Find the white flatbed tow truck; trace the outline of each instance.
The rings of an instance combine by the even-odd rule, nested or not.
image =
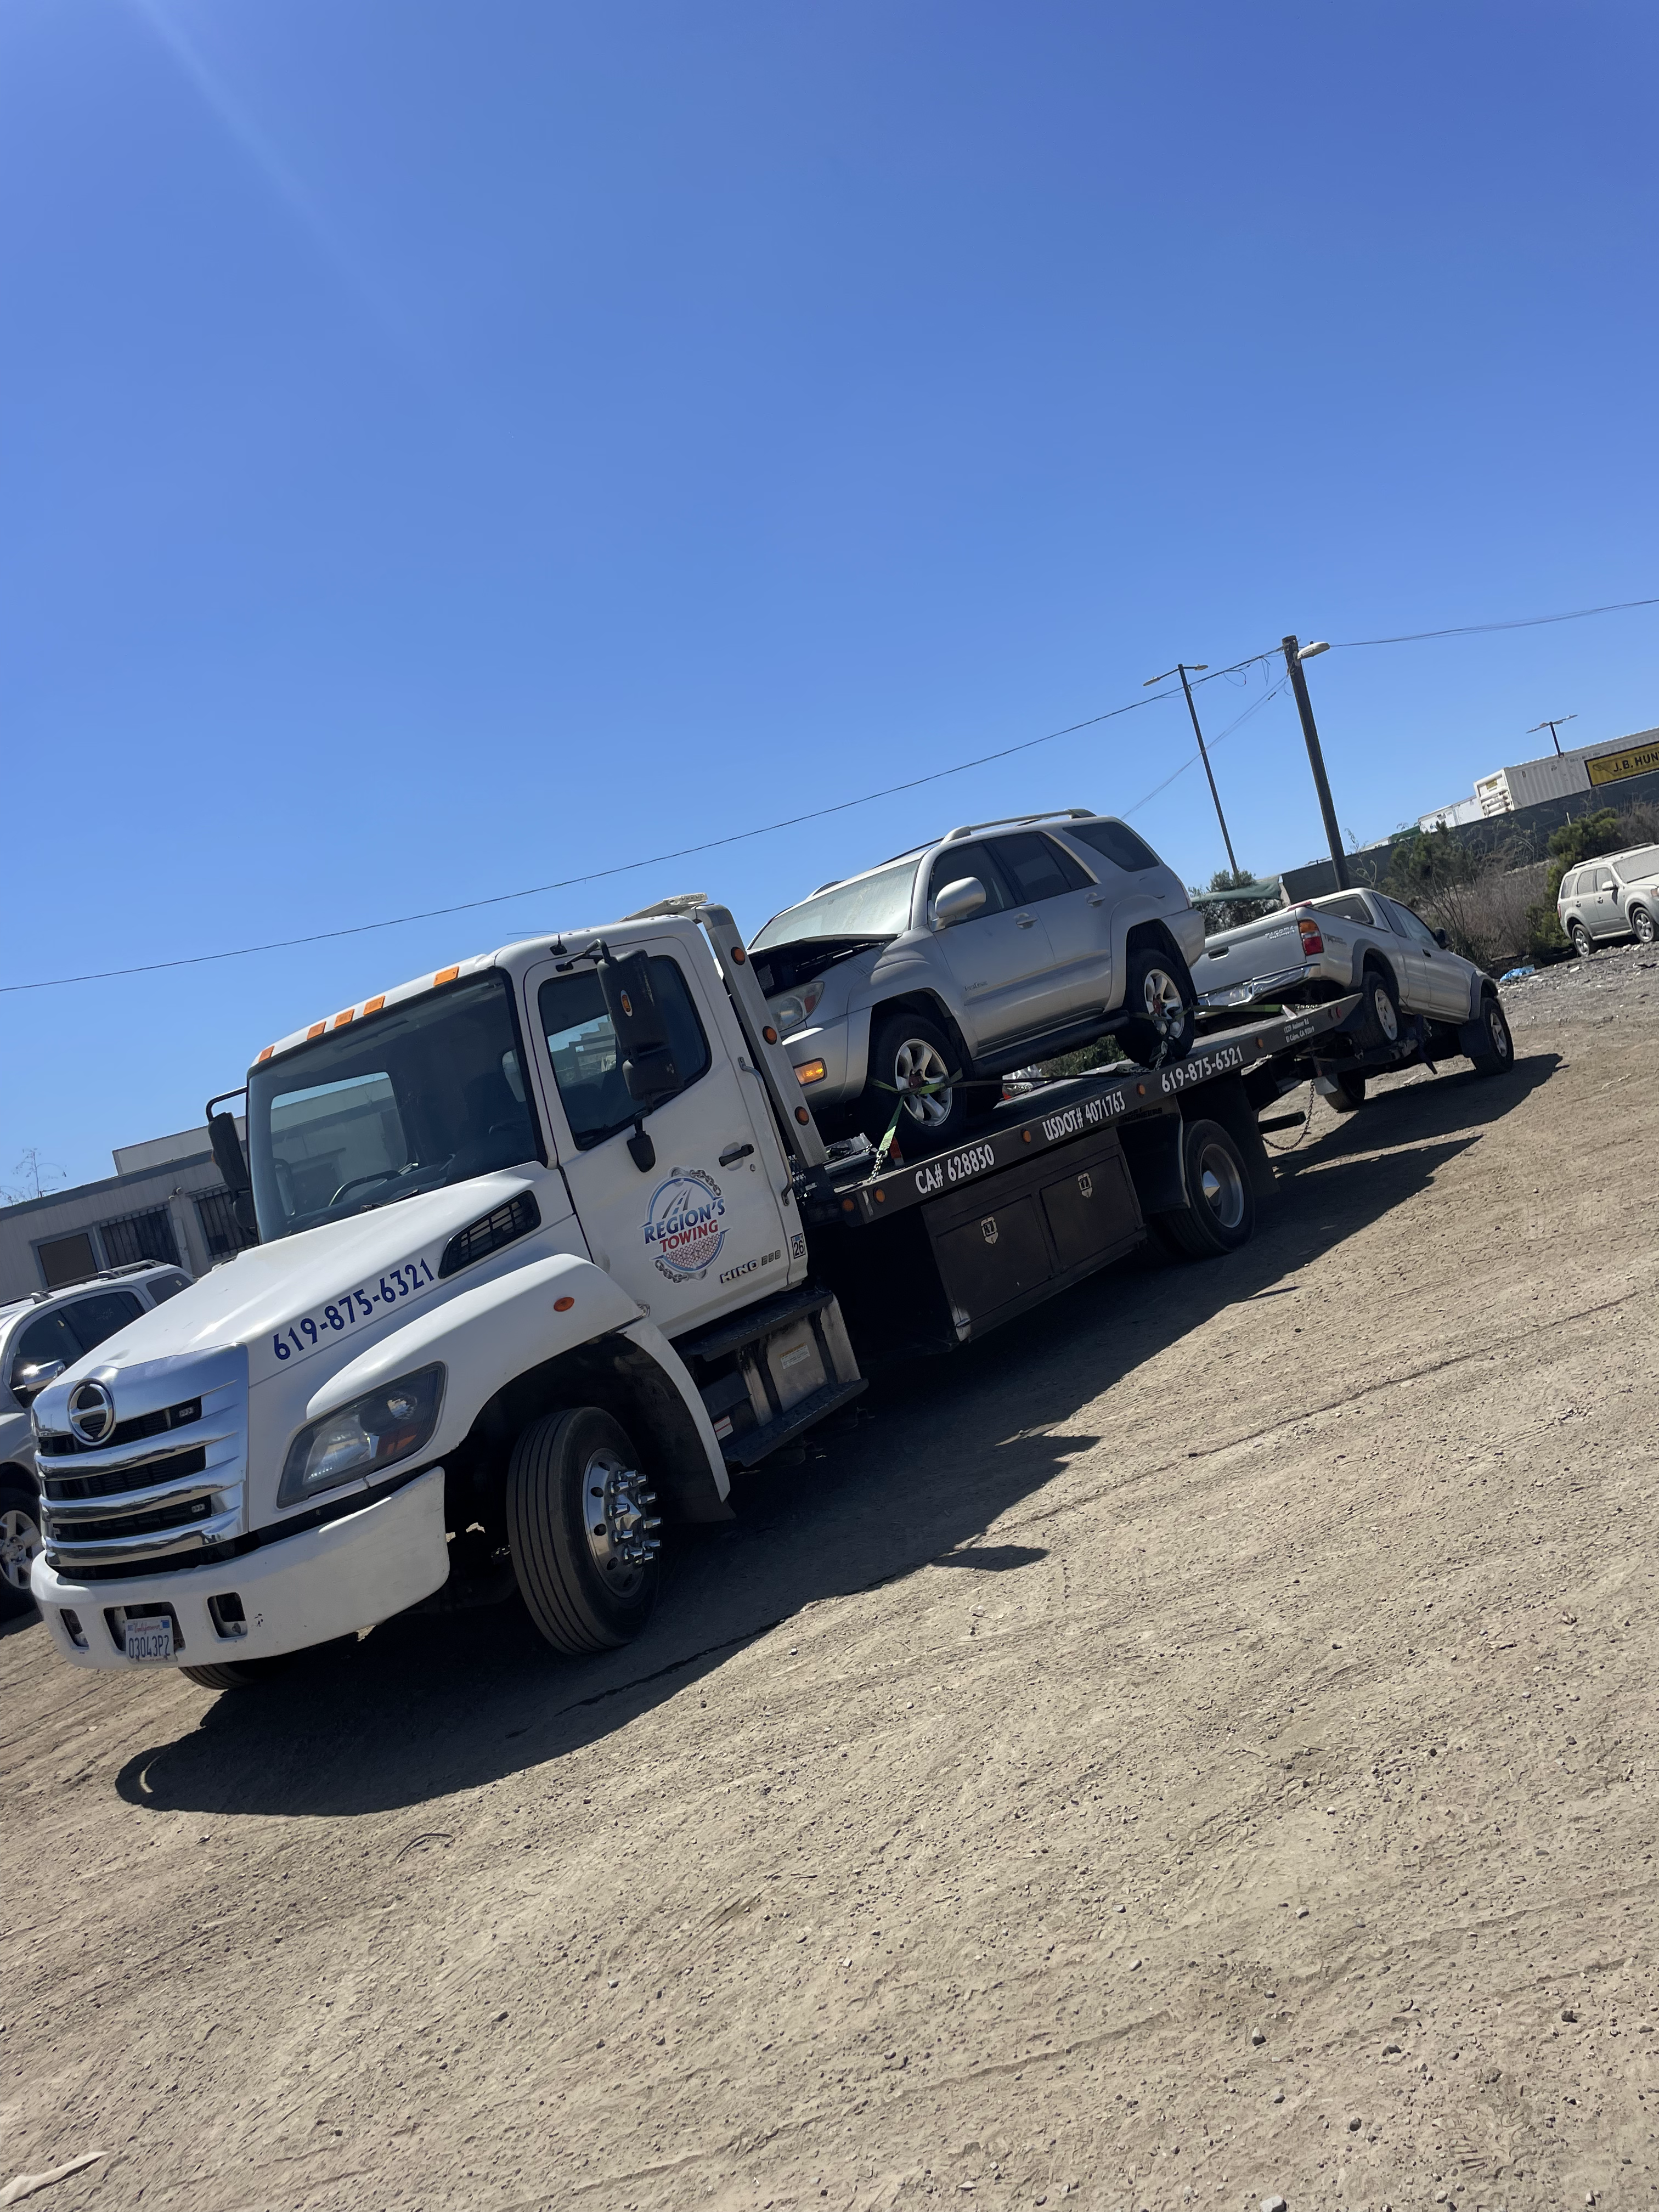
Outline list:
[[[1182,1059],[1049,1084],[993,1110],[969,1140],[927,1158],[823,1140],[726,908],[691,896],[598,929],[529,939],[424,976],[315,1023],[261,1052],[246,1078],[246,1152],[230,1115],[209,1103],[209,1136],[253,1244],[51,1382],[33,1402],[44,1525],[33,1590],[57,1648],[70,1664],[112,1671],[169,1664],[215,1689],[259,1682],[295,1652],[349,1638],[404,1610],[522,1599],[547,1640],[572,1654],[624,1644],[641,1628],[656,1595],[662,1523],[726,1518],[732,1480],[859,1395],[873,1365],[964,1345],[1156,1237],[1175,1255],[1220,1256],[1247,1241],[1272,1178],[1257,1115],[1342,1042],[1357,998],[1202,1036]]]

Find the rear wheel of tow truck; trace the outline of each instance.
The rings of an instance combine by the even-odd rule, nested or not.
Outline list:
[[[1363,974],[1361,987],[1361,1030],[1359,1042],[1365,1049],[1379,1049],[1399,1043],[1402,1027],[1396,989],[1389,971],[1376,965],[1368,965]]]
[[[858,1123],[874,1142],[880,1143],[899,1108],[896,1141],[905,1157],[957,1143],[968,1130],[974,1092],[948,1079],[963,1074],[960,1056],[940,1027],[928,1018],[902,1010],[879,1021],[872,1036],[866,1089],[857,1109]],[[989,1089],[982,1094],[988,1104],[994,1094]]]
[[[0,1479],[0,1619],[18,1617],[33,1609],[30,1577],[33,1562],[42,1547],[40,1507],[34,1492],[27,1482],[9,1473]]]
[[[1184,964],[1158,950],[1143,948],[1129,955],[1123,1006],[1128,1018],[1120,1035],[1128,1056],[1143,1066],[1185,1057],[1192,1047],[1194,1031],[1194,993]]]
[[[586,1654],[624,1644],[641,1632],[654,1604],[659,1579],[657,1521],[648,1514],[654,1498],[628,1433],[603,1409],[586,1407],[545,1415],[522,1431],[513,1451],[507,1481],[507,1518],[514,1575],[527,1607],[543,1638],[562,1653]]]
[[[1255,1227],[1255,1199],[1244,1161],[1231,1137],[1217,1121],[1197,1119],[1187,1125],[1182,1143],[1188,1203],[1184,1210],[1157,1215],[1154,1224],[1159,1240],[1175,1257],[1188,1259],[1214,1258],[1238,1249],[1249,1240]]]
[[[1484,994],[1478,1019],[1469,1025],[1468,1054],[1476,1075],[1492,1076],[1504,1073],[1514,1064],[1514,1046],[1509,1025],[1495,992]]]

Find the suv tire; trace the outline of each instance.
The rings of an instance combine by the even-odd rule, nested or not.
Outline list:
[[[1593,941],[1588,930],[1581,921],[1576,921],[1569,926],[1568,933],[1574,952],[1579,958],[1588,960],[1593,953]]]
[[[34,1606],[28,1577],[33,1560],[41,1549],[40,1510],[35,1491],[25,1480],[9,1470],[0,1479],[0,1619],[20,1617]]]
[[[878,1020],[872,1036],[865,1091],[857,1108],[857,1124],[878,1145],[892,1121],[896,1106],[900,1107],[896,1140],[905,1157],[957,1143],[965,1135],[971,1115],[971,1091],[959,1080],[944,1091],[915,1096],[911,1085],[965,1074],[961,1055],[936,1022],[902,1009]]]
[[[524,1429],[514,1447],[506,1484],[507,1519],[514,1576],[532,1618],[544,1639],[562,1653],[583,1655],[623,1645],[641,1632],[655,1602],[659,1577],[653,1519],[646,1516],[655,1493],[644,1487],[639,1456],[625,1430],[604,1410],[590,1406],[548,1414]]]
[[[1123,1009],[1131,1017],[1123,1024],[1120,1038],[1129,1057],[1143,1066],[1185,1057],[1192,1047],[1194,1031],[1194,991],[1184,962],[1160,950],[1142,947],[1128,955]]]
[[[1644,907],[1634,904],[1630,910],[1630,920],[1632,934],[1638,943],[1645,946],[1650,946],[1659,940],[1659,923],[1656,923],[1655,916]]]

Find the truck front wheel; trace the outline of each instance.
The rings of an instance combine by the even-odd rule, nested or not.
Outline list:
[[[653,1609],[659,1582],[657,1521],[648,1512],[655,1499],[628,1433],[603,1409],[586,1407],[544,1416],[522,1431],[514,1449],[507,1480],[507,1516],[514,1571],[520,1592],[540,1633],[556,1649],[575,1656],[623,1645],[639,1633]]]

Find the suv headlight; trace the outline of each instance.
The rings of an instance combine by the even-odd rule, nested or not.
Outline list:
[[[419,1451],[429,1440],[436,1427],[442,1399],[446,1369],[436,1363],[378,1389],[309,1425],[294,1437],[288,1452],[277,1497],[278,1506],[286,1506],[384,1468]]]
[[[768,1002],[781,1036],[784,1036],[805,1025],[823,998],[826,980],[821,977],[813,980],[798,992],[786,994]]]

